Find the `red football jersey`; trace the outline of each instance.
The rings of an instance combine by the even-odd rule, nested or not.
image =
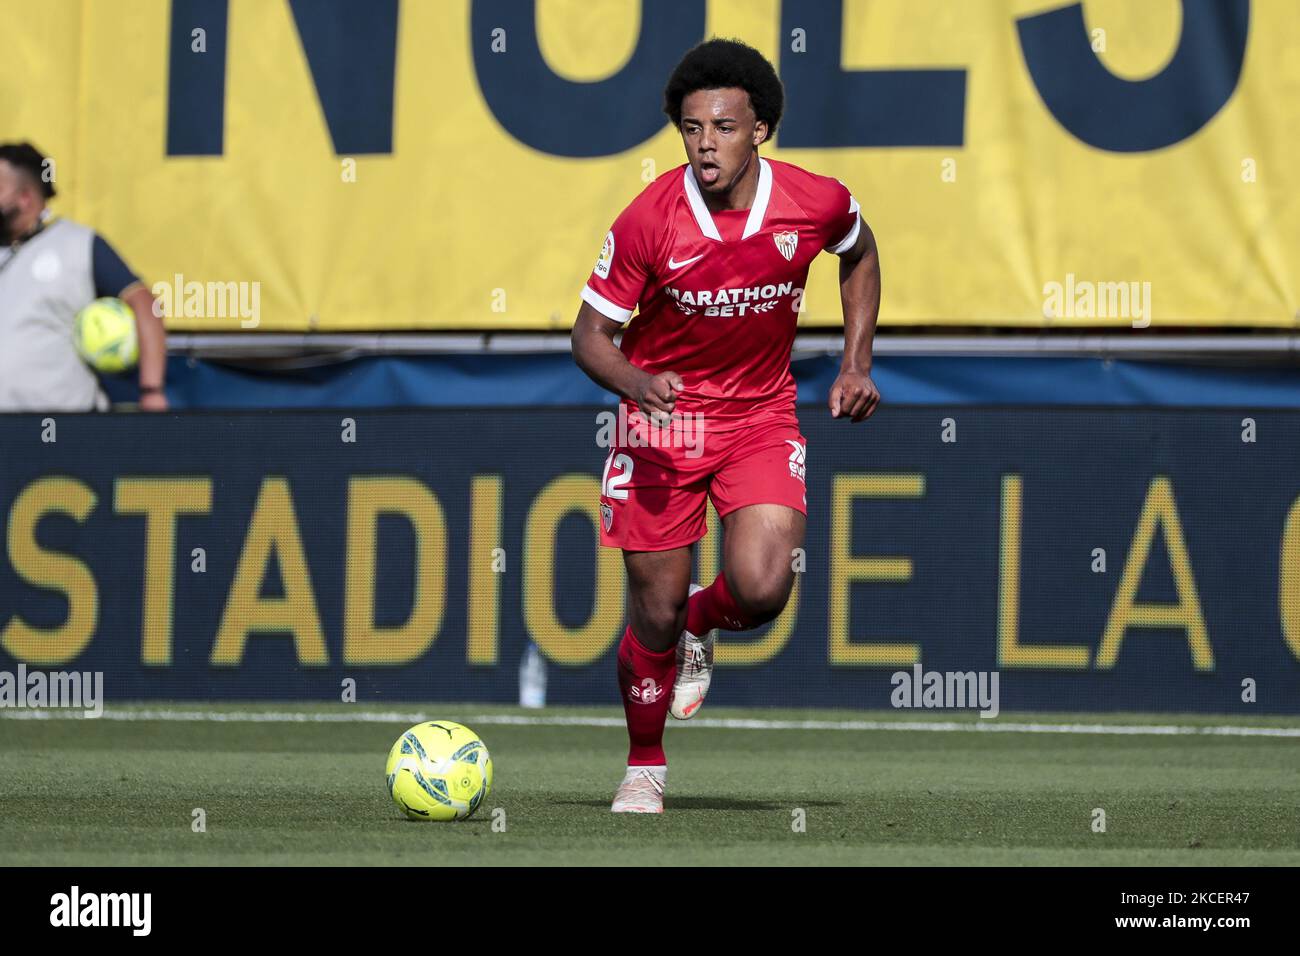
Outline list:
[[[624,333],[620,348],[632,364],[650,373],[676,371],[685,385],[675,407],[678,412],[703,413],[707,429],[726,430],[766,414],[793,415],[796,392],[789,360],[809,264],[822,249],[841,254],[854,246],[860,230],[859,204],[836,178],[817,175],[790,163],[761,158],[757,192],[751,209],[710,213],[688,163],[657,178],[619,215],[606,237],[599,259],[581,298],[609,319],[623,323],[639,310]]]

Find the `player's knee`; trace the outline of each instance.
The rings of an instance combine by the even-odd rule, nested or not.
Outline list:
[[[686,603],[684,599],[679,600],[673,596],[659,593],[639,595],[634,599],[640,627],[647,632],[645,638],[652,639],[669,636],[674,640],[685,625]]]
[[[737,603],[750,621],[756,626],[767,622],[775,618],[784,610],[790,595],[792,582],[779,575],[764,575],[738,581],[733,589],[733,595]]]

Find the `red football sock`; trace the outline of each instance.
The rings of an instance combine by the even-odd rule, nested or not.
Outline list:
[[[628,766],[663,766],[667,763],[662,742],[672,686],[676,675],[676,646],[659,653],[648,651],[637,639],[628,626],[618,647],[618,679],[630,741]]]
[[[713,584],[693,595],[688,602],[686,629],[696,636],[703,636],[715,628],[736,631],[748,630],[758,626],[758,622],[748,617],[739,606],[730,591],[723,573],[719,573]]]

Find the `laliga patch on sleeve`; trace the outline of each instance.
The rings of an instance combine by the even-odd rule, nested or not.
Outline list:
[[[594,270],[601,278],[608,278],[610,268],[614,254],[615,243],[613,234],[611,230],[606,237],[599,257]]]

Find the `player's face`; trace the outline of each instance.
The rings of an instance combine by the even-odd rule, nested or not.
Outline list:
[[[697,181],[705,192],[726,193],[744,171],[756,146],[766,138],[767,125],[758,121],[745,90],[738,88],[697,90],[687,95],[682,102],[681,131],[688,158]]]

